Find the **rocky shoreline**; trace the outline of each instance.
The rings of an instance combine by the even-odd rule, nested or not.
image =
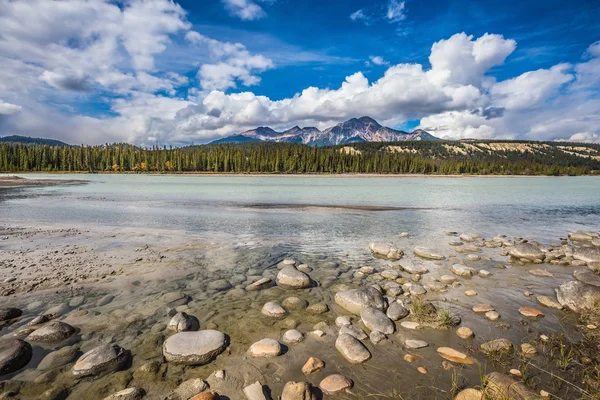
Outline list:
[[[363,251],[365,263],[357,264],[287,253],[282,258],[275,247],[233,242],[226,254],[221,246],[197,243],[196,238],[169,241],[170,235],[93,232],[77,229],[52,230],[4,228],[0,235],[0,275],[2,282],[0,317],[0,399],[219,399],[315,399],[323,397],[352,398],[371,396],[383,398],[500,399],[586,398],[585,393],[600,393],[586,375],[599,367],[597,327],[600,322],[600,232],[575,231],[551,244],[500,235],[487,239],[472,233],[446,232],[446,246],[421,246],[422,241],[403,232],[387,243],[373,243]],[[209,270],[217,261],[223,262],[222,269]],[[557,376],[571,384],[557,383]]]
[[[84,184],[89,182],[85,180],[65,179],[31,179],[18,176],[0,175],[0,188],[30,187],[41,186],[69,185],[76,184]]]

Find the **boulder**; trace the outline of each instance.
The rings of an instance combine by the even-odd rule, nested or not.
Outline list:
[[[280,355],[282,353],[282,349],[281,345],[277,340],[265,338],[251,345],[249,350],[250,354],[254,357],[272,357]]]
[[[397,321],[409,315],[409,310],[402,304],[398,302],[393,302],[388,308],[386,313],[387,317],[394,321]]]
[[[379,310],[371,307],[363,307],[360,314],[362,321],[367,328],[372,331],[379,331],[385,334],[390,334],[394,333],[395,329],[394,323],[386,316],[386,314]]]
[[[192,365],[202,365],[210,362],[226,348],[227,344],[226,336],[221,332],[214,330],[202,330],[193,332],[180,332],[168,338],[163,345],[163,354],[166,360],[175,364]]]
[[[107,344],[95,348],[82,355],[75,364],[72,371],[74,375],[82,377],[87,376],[92,376],[103,375],[123,369],[130,359],[130,352],[121,348],[117,345],[111,344]]]
[[[523,260],[535,261],[538,260],[543,260],[545,256],[544,252],[534,245],[530,243],[521,243],[517,244],[510,249],[509,254],[514,257]]]
[[[422,258],[428,259],[431,260],[444,260],[445,256],[442,255],[433,251],[433,250],[423,247],[415,247],[413,250],[414,254]]]
[[[376,289],[370,286],[358,289],[353,289],[336,293],[335,298],[335,302],[344,309],[356,315],[359,315],[363,307],[371,307],[380,310],[385,310],[385,304],[382,293]]]
[[[374,256],[391,260],[395,261],[400,259],[403,254],[402,250],[396,248],[389,244],[379,243],[372,243],[368,246],[370,250]]]
[[[573,253],[573,259],[583,261],[589,264],[600,263],[600,248],[590,247],[586,247],[582,248],[576,248]]]
[[[363,363],[371,358],[371,354],[367,348],[356,338],[348,334],[340,334],[337,339],[335,343],[336,348],[349,363],[356,364]]]
[[[319,387],[325,394],[335,394],[346,390],[352,388],[353,384],[352,380],[342,375],[338,374],[334,374],[326,377],[320,382]]]
[[[169,323],[167,327],[170,330],[177,332],[192,331],[196,331],[200,329],[200,325],[198,320],[195,316],[191,316],[184,312],[179,312],[173,316]]]
[[[0,376],[1,376],[15,372],[26,366],[32,358],[32,348],[30,344],[20,339],[14,339],[0,350]]]
[[[48,323],[37,329],[28,335],[27,339],[32,341],[43,342],[52,342],[65,340],[71,336],[76,332],[75,328],[68,324],[58,321],[55,321]]]
[[[4,308],[0,308],[0,322],[2,322],[17,318],[21,316],[23,311],[17,308],[7,307],[2,307]]]
[[[311,281],[309,276],[303,272],[298,270],[293,266],[289,265],[282,268],[277,275],[276,281],[278,286],[285,288],[296,289],[300,289],[307,288],[311,286]]]
[[[311,384],[307,382],[300,382],[290,381],[285,384],[281,397],[281,400],[315,400],[318,398],[314,392]]]
[[[564,307],[572,311],[579,313],[588,310],[594,310],[600,302],[600,287],[589,285],[580,281],[569,281],[562,284],[555,290],[556,292],[558,302]]]

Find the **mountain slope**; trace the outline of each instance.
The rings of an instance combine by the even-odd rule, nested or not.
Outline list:
[[[282,132],[278,132],[268,127],[261,127],[211,142],[211,144],[224,143],[269,142],[300,143],[315,146],[328,146],[364,142],[391,142],[421,140],[438,140],[434,136],[423,130],[416,130],[410,133],[382,126],[373,119],[367,116],[359,118],[354,118],[321,131],[314,127],[301,128],[297,126]]]
[[[0,137],[0,143],[10,143],[31,144],[35,144],[55,146],[70,146],[70,145],[61,141],[55,140],[54,139],[36,138],[27,137],[23,136],[13,135],[11,136]]]

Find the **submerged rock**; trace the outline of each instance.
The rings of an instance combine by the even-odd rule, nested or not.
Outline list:
[[[200,329],[200,325],[198,320],[195,316],[191,316],[184,312],[179,312],[173,316],[168,325],[168,329],[177,332],[192,331],[196,331]]]
[[[428,343],[422,340],[414,340],[410,339],[405,341],[405,347],[409,349],[418,349],[423,348],[428,346]]]
[[[287,311],[277,303],[275,302],[266,302],[261,311],[262,314],[266,316],[271,318],[282,319],[287,315]]]
[[[360,311],[361,319],[365,326],[372,331],[379,331],[385,334],[391,334],[395,331],[395,327],[393,322],[381,311],[371,307],[365,307]]]
[[[256,382],[243,388],[243,392],[248,400],[265,400],[270,399],[265,394],[263,386],[260,382],[256,381]]]
[[[309,276],[303,272],[299,271],[294,266],[288,265],[281,269],[278,274],[276,279],[277,285],[284,288],[299,289],[307,288],[311,286],[311,281]]]
[[[168,338],[163,345],[163,354],[166,360],[175,364],[194,365],[202,365],[210,362],[226,348],[227,344],[226,336],[221,332],[214,330],[204,330],[193,332],[184,332],[178,333]]]
[[[400,259],[403,254],[402,250],[396,248],[389,244],[379,243],[371,243],[368,247],[375,257],[376,256],[387,259],[395,261]]]
[[[499,353],[512,351],[514,345],[508,339],[500,338],[502,339],[497,339],[486,342],[480,345],[480,350],[487,355],[500,352]]]
[[[203,380],[198,378],[193,378],[195,379],[190,379],[180,384],[174,391],[178,398],[187,400],[200,393],[204,391],[208,388],[208,384]]]
[[[544,313],[540,310],[532,307],[520,307],[518,311],[523,316],[533,318],[543,317]]]
[[[463,265],[461,264],[454,264],[451,266],[451,270],[455,275],[463,277],[472,277],[474,273],[474,269]]]
[[[336,348],[342,355],[345,359],[351,363],[356,364],[363,363],[371,358],[371,354],[369,351],[359,340],[352,336],[347,334],[340,334],[337,339],[335,343]]]
[[[22,310],[21,310],[17,308],[7,307],[3,307],[5,308],[0,308],[0,322],[6,321],[20,317],[22,314]]]
[[[589,269],[582,269],[574,271],[573,275],[576,280],[584,283],[588,285],[596,286],[596,287],[600,288],[600,276],[593,271]]]
[[[71,346],[67,346],[55,351],[51,352],[44,357],[38,365],[37,369],[41,371],[46,371],[61,367],[70,363],[76,359],[79,351],[76,347]]]
[[[51,342],[64,340],[70,337],[76,332],[75,328],[68,324],[58,321],[47,323],[47,324],[37,329],[28,335],[28,340],[42,342]]]
[[[132,388],[127,388],[102,399],[105,400],[138,400],[143,398],[145,393],[142,389],[135,387],[130,387]]]
[[[283,336],[283,341],[286,343],[298,343],[303,341],[304,339],[304,335],[300,332],[294,329],[289,329],[291,330],[286,331]]]
[[[368,338],[368,335],[360,328],[354,325],[349,324],[341,327],[339,331],[339,334],[348,334],[360,340],[364,340]]]
[[[245,291],[255,291],[272,286],[273,282],[274,281],[270,278],[262,278],[254,282],[246,287]]]
[[[556,310],[560,310],[564,307],[562,305],[552,298],[547,296],[537,296],[537,301],[541,304],[549,308],[558,309]]]
[[[594,238],[598,238],[598,234],[591,232],[580,230],[577,231],[568,233],[568,237],[571,241],[578,242],[585,242],[592,241]]]
[[[584,247],[586,248],[576,248],[573,254],[573,259],[583,261],[590,264],[600,263],[600,248]]]
[[[446,257],[438,253],[436,253],[432,250],[424,247],[415,247],[413,250],[414,254],[422,258],[433,260],[444,260]]]
[[[517,244],[510,249],[509,254],[514,257],[524,260],[534,261],[539,260],[543,260],[545,256],[544,252],[534,245],[530,243],[521,243]]]
[[[113,372],[120,370],[126,365],[130,357],[130,352],[123,349],[117,345],[111,344],[107,344],[95,348],[82,355],[75,364],[72,371],[75,376],[79,376],[81,377],[93,375],[95,376]]]
[[[363,307],[371,307],[380,310],[385,310],[385,304],[382,293],[376,289],[370,286],[359,289],[353,289],[336,293],[335,298],[335,302],[344,309],[356,315],[359,315]]]
[[[14,339],[7,345],[0,350],[0,376],[1,376],[15,372],[26,366],[32,358],[32,348],[30,344],[20,339]]]

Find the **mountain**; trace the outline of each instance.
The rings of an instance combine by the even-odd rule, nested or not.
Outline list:
[[[61,141],[55,140],[54,139],[36,138],[27,137],[23,136],[13,135],[11,136],[0,137],[0,143],[11,143],[30,144],[34,144],[56,146],[70,146],[70,145]]]
[[[410,133],[382,126],[373,119],[367,116],[359,118],[354,118],[321,131],[314,127],[301,128],[297,126],[282,132],[278,132],[268,127],[260,127],[235,135],[215,140],[210,144],[225,143],[268,142],[300,143],[315,146],[326,146],[364,142],[391,142],[421,140],[438,140],[434,136],[423,130],[416,130]]]

